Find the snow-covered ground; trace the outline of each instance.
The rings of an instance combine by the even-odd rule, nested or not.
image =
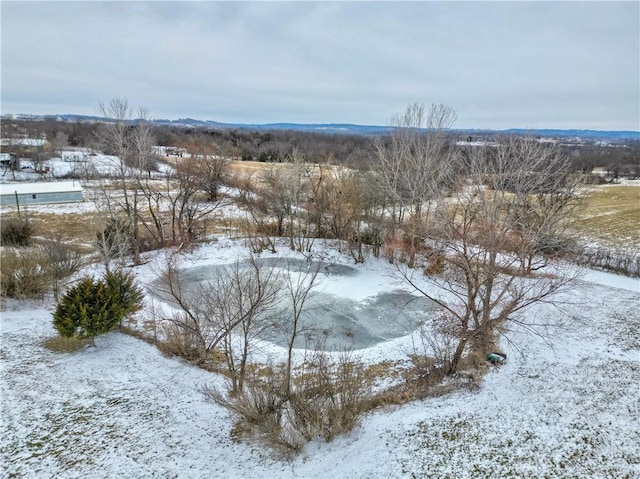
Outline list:
[[[2,398],[2,424],[0,434],[2,477],[79,477],[276,478],[559,477],[640,477],[640,281],[591,271],[576,282],[575,289],[563,294],[557,307],[539,305],[527,313],[531,319],[552,324],[544,338],[527,331],[513,331],[502,345],[509,362],[488,372],[478,389],[458,391],[445,396],[376,411],[364,417],[357,429],[328,443],[312,442],[292,461],[281,460],[259,443],[236,443],[231,438],[234,417],[199,393],[199,385],[221,385],[221,377],[162,355],[154,346],[116,331],[96,340],[97,346],[74,353],[55,353],[43,347],[43,341],[55,335],[51,322],[52,304],[8,302],[1,316],[0,382]],[[324,278],[323,291],[358,299],[398,286],[387,261],[372,259],[357,267],[356,282],[340,276]],[[228,239],[184,255],[181,266],[219,264],[237,259],[238,245]],[[359,351],[359,357],[365,362],[403,358],[411,346],[411,335]],[[153,260],[136,271],[141,282],[149,285],[153,277]],[[325,261],[348,261],[334,250],[325,251]]]
[[[16,171],[12,170],[7,167],[0,168],[0,182],[31,181],[49,181],[70,176],[81,178],[96,176],[121,175],[122,171],[120,160],[117,156],[107,155],[100,153],[94,153],[87,149],[79,149],[75,150],[62,151],[60,157],[49,158],[42,163],[43,173],[36,172],[36,166],[32,160],[26,159],[20,159],[20,169]],[[157,171],[151,173],[153,177],[165,177],[174,171],[173,167],[161,161],[157,161]],[[130,173],[140,174],[139,170],[131,168]]]

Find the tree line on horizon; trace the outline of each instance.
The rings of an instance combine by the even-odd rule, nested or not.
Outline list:
[[[158,146],[189,148],[205,145],[223,157],[238,160],[280,163],[291,161],[293,151],[303,155],[307,161],[315,163],[332,163],[355,168],[368,168],[375,153],[371,135],[341,134],[286,130],[259,131],[248,128],[203,128],[151,124],[149,125]],[[0,124],[0,135],[3,139],[18,138],[47,138],[48,145],[41,147],[14,145],[1,145],[0,151],[40,160],[48,156],[56,156],[56,150],[65,147],[99,148],[95,138],[102,122],[64,121],[53,118],[45,118],[41,120],[29,119],[5,119]],[[587,173],[596,168],[602,168],[608,171],[610,179],[622,176],[640,177],[640,140],[625,140],[623,144],[608,146],[599,141],[593,140],[578,144],[562,144],[561,149],[570,158],[572,170]],[[498,133],[475,133],[471,136],[456,131],[449,134],[450,142],[471,140],[491,142],[505,137]],[[392,134],[383,134],[376,137],[389,140]]]

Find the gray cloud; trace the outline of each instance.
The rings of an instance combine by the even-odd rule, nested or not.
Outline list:
[[[640,130],[640,7],[637,2],[577,3],[530,2],[491,3],[413,2],[405,3],[181,2],[2,2],[2,113],[96,113],[97,103],[117,96],[128,98],[131,104],[149,107],[153,116],[173,118],[186,116],[236,122],[345,122],[382,124],[412,101],[447,103],[459,112],[457,126],[473,128],[536,127],[619,129]]]

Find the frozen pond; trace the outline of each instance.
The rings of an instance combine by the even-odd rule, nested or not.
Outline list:
[[[395,290],[374,295],[362,301],[356,301],[333,294],[319,293],[309,300],[301,318],[302,332],[295,342],[295,346],[301,348],[334,350],[348,348],[358,349],[370,347],[376,344],[409,334],[423,323],[426,311],[432,308],[428,300],[414,296],[404,291]],[[284,332],[273,330],[264,338],[282,346],[286,345]],[[291,314],[288,310],[283,314]]]
[[[299,334],[294,347],[301,348],[332,350],[348,348],[358,349],[370,347],[376,344],[409,334],[422,324],[433,307],[433,302],[400,289],[375,293],[359,301],[340,294],[336,289],[347,288],[349,284],[366,280],[366,274],[350,266],[320,262],[309,263],[300,259],[261,258],[256,260],[262,268],[278,268],[285,274],[304,274],[315,267],[319,269],[318,284],[305,304],[300,320]],[[279,303],[279,308],[269,320],[280,326],[267,329],[261,334],[261,338],[281,346],[286,346],[286,323],[292,315],[283,286],[283,296]],[[188,285],[205,286],[232,264],[195,267],[181,271],[181,277]],[[325,288],[333,281],[340,281],[341,288]],[[246,262],[239,265],[244,268],[251,265]]]

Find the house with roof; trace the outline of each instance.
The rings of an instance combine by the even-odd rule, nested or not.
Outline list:
[[[40,182],[0,183],[0,205],[5,206],[13,205],[18,206],[34,204],[41,204],[64,203],[79,202],[83,201],[83,191],[82,187],[78,181],[63,181],[59,182]]]

